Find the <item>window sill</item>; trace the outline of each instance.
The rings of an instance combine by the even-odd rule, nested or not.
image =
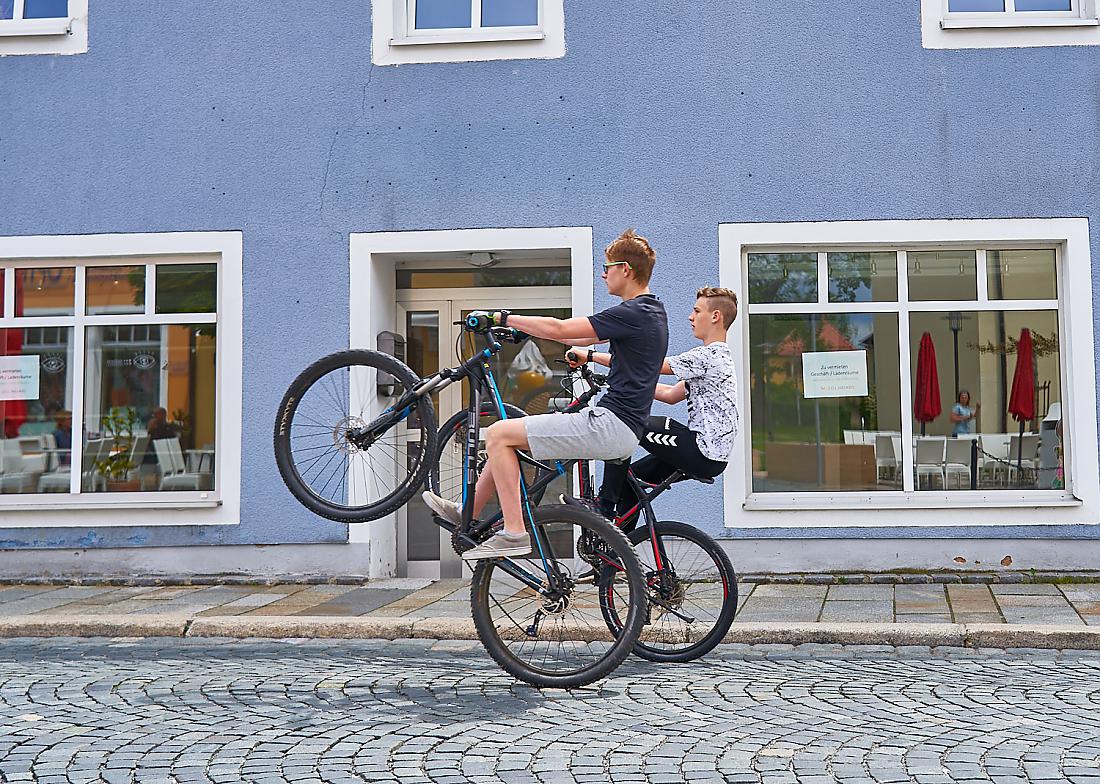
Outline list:
[[[988,19],[972,18],[963,19],[945,19],[940,22],[940,27],[945,30],[996,29],[1095,27],[1100,26],[1100,20],[1093,18],[1041,18],[1035,19],[1001,18]]]
[[[40,495],[6,498],[0,501],[0,512],[12,510],[25,511],[77,510],[160,509],[178,509],[215,508],[222,505],[222,500],[215,498],[204,498],[192,496],[187,498],[165,499],[135,498],[133,494],[117,493],[118,498],[110,498],[94,499],[78,497],[52,499],[46,500]]]
[[[64,35],[70,33],[72,25],[72,19],[68,18],[21,20],[17,21],[9,20],[0,21],[0,37],[18,36],[22,37]]]
[[[532,30],[530,31],[515,31],[492,33],[483,32],[471,33],[452,33],[433,35],[420,35],[401,38],[394,38],[390,40],[390,46],[413,46],[474,43],[487,43],[517,41],[533,41],[546,39],[542,30]]]
[[[800,493],[770,494],[751,494],[743,504],[746,511],[827,510],[834,509],[886,510],[897,509],[1023,508],[1073,507],[1082,505],[1082,501],[1065,492],[1040,490],[1015,492],[1009,491],[958,491],[908,493],[892,492],[854,493]]]

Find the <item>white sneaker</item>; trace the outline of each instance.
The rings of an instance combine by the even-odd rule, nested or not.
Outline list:
[[[461,525],[462,521],[462,508],[456,503],[443,498],[429,491],[423,491],[422,496],[425,503],[435,515],[444,519],[455,525]]]
[[[526,555],[532,552],[530,537],[527,533],[516,536],[502,532],[498,532],[492,536],[485,542],[461,554],[462,560],[477,560],[504,557],[510,557]]]

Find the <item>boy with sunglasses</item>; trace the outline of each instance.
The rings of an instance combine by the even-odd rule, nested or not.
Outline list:
[[[609,294],[623,299],[621,303],[592,316],[561,320],[548,317],[514,315],[502,310],[493,315],[497,324],[569,345],[610,342],[608,390],[595,406],[573,414],[555,413],[498,421],[485,430],[488,461],[478,481],[473,506],[474,517],[479,516],[495,491],[504,517],[504,529],[482,544],[462,554],[464,560],[526,555],[532,549],[521,510],[519,492],[520,469],[516,449],[528,450],[536,460],[600,459],[605,461],[628,460],[645,430],[668,344],[667,316],[662,302],[648,289],[656,255],[646,239],[628,229],[606,248],[603,278]],[[461,506],[427,491],[422,498],[435,514],[456,524],[461,524]]]

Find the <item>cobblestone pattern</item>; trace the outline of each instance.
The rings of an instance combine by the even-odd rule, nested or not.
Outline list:
[[[598,687],[574,692],[533,690],[504,677],[474,643],[417,641],[373,642],[74,640],[0,642],[0,772],[5,781],[182,784],[186,782],[406,782],[493,782],[559,784],[578,782],[741,782],[821,784],[828,782],[1100,782],[1100,653],[846,648],[830,646],[724,646],[709,659],[693,665],[657,666],[631,660]]]

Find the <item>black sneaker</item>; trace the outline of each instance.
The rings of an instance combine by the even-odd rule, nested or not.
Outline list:
[[[578,498],[562,494],[558,498],[563,503],[567,505],[583,508],[600,516],[610,521],[614,522],[614,516],[605,511],[596,500],[585,498]]]

